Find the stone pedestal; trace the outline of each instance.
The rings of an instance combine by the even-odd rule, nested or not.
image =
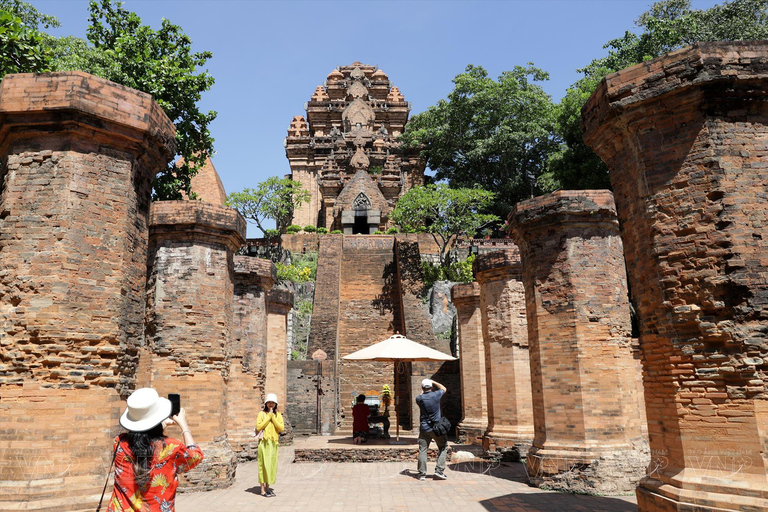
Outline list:
[[[612,194],[608,191],[562,191],[519,203],[508,218],[512,234],[521,251],[530,343],[535,435],[527,461],[529,477],[534,485],[574,492],[613,494],[631,492],[644,473],[648,462],[647,442],[642,435],[638,410],[634,360],[631,351],[631,323],[622,247]]]
[[[481,289],[481,309],[486,371],[488,416],[488,428],[483,439],[483,448],[488,451],[511,452],[512,457],[525,456],[533,438],[533,419],[527,326],[525,314],[525,299],[520,273],[520,257],[516,246],[506,250],[479,255],[475,261],[475,274]]]
[[[768,435],[768,403],[765,386],[768,349],[768,237],[765,232],[768,221],[768,162],[768,42],[701,43],[608,76],[584,107],[585,140],[608,165],[620,216],[630,283],[639,318],[648,423],[652,456],[649,474],[639,485],[638,500],[640,511],[725,510],[768,510],[766,446]]]
[[[470,444],[482,444],[482,438],[488,426],[485,356],[482,328],[482,316],[480,308],[480,286],[477,282],[469,284],[457,284],[452,287],[452,303],[456,307],[457,315],[462,401],[462,419],[457,427],[459,442]]]
[[[206,490],[230,485],[234,478],[236,458],[227,441],[226,431],[228,394],[226,381],[230,370],[230,345],[232,338],[234,283],[233,253],[244,241],[245,221],[236,210],[227,207],[194,201],[164,201],[153,203],[150,218],[150,274],[148,280],[146,338],[149,362],[144,384],[156,388],[161,395],[171,392],[179,393],[195,438],[204,450],[205,460],[195,469],[184,475],[184,489]]]
[[[276,280],[276,267],[270,260],[245,256],[234,256],[234,294],[233,327],[229,379],[227,385],[227,434],[230,445],[240,459],[248,460],[257,458],[257,449],[258,443],[253,436],[256,418],[263,405],[264,389],[266,378],[267,354],[267,295]]]
[[[289,419],[287,411],[290,406],[287,402],[287,363],[288,359],[287,336],[287,317],[293,305],[293,293],[287,290],[278,288],[273,288],[268,292],[267,345],[265,394],[272,393],[276,394],[280,403],[279,407],[284,416],[286,430],[281,437],[281,442],[287,442],[292,439]]]
[[[174,127],[151,96],[80,72],[6,75],[0,84],[0,291],[0,487],[0,510],[95,510],[110,460],[113,435],[117,434],[121,400],[133,389],[139,340],[142,332],[147,243],[147,221],[152,178],[173,156]]]

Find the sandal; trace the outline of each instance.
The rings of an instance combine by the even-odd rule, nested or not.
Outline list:
[[[263,495],[266,497],[274,497],[277,495],[270,489]]]

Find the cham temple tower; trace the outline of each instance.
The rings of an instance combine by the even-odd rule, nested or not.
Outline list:
[[[285,143],[293,180],[301,183],[311,194],[311,200],[295,210],[292,223],[303,226],[310,225],[336,230],[343,230],[344,234],[370,234],[388,227],[388,217],[398,199],[412,187],[423,184],[424,163],[416,152],[403,150],[397,138],[403,131],[408,118],[410,107],[397,87],[392,86],[386,74],[377,67],[356,62],[331,71],[323,85],[317,87],[309,102],[305,104],[306,116],[294,116]]]

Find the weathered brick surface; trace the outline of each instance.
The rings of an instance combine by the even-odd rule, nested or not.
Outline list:
[[[479,255],[475,261],[475,274],[481,289],[481,311],[487,384],[488,428],[483,439],[484,449],[491,451],[510,451],[525,456],[533,438],[533,419],[527,326],[525,312],[525,298],[520,272],[520,260],[518,248],[512,244],[504,250]]]
[[[476,283],[454,285],[452,289],[452,301],[457,311],[458,336],[461,377],[462,419],[458,427],[459,442],[470,444],[482,444],[482,438],[488,427],[488,416],[486,382],[485,357],[482,328],[482,316],[480,308],[480,285]]]
[[[767,510],[768,506],[765,453],[768,412],[765,388],[768,312],[768,240],[766,236],[768,131],[768,42],[741,42],[737,43],[701,43],[608,76],[584,108],[585,139],[609,166],[622,227],[631,287],[639,318],[648,422],[653,461],[650,476],[642,481],[638,493],[639,510],[689,510],[695,507],[723,510]]]
[[[525,290],[531,364],[535,435],[527,460],[529,476],[534,485],[577,492],[620,493],[632,491],[644,473],[648,462],[647,442],[642,435],[638,410],[634,360],[631,351],[631,324],[621,240],[612,194],[608,191],[561,191],[519,203],[508,218],[512,233],[520,249]]]
[[[174,128],[150,96],[83,73],[5,75],[0,85],[0,254],[0,433],[0,508],[23,506],[25,510],[84,510],[94,508],[121,408],[119,401],[135,384],[134,375],[142,332],[147,245],[147,220],[152,177],[173,155]]]
[[[267,294],[276,280],[276,267],[270,260],[242,256],[234,256],[234,289],[233,326],[230,357],[230,368],[227,386],[227,434],[230,445],[240,459],[256,459],[257,443],[252,436],[255,424],[255,419],[262,406],[266,376],[267,332]]]
[[[234,251],[244,242],[245,224],[241,216],[231,208],[195,201],[167,201],[153,203],[150,218],[150,272],[147,284],[146,344],[151,362],[147,368],[147,383],[162,393],[179,392],[188,410],[194,434],[206,454],[206,461],[185,476],[186,489],[207,489],[229,485],[234,477],[236,458],[227,441],[227,379],[230,371],[234,293]]]

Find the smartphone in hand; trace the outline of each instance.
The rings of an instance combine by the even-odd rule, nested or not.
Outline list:
[[[171,412],[170,416],[172,417],[178,415],[181,409],[180,398],[180,394],[174,393],[168,393],[168,399],[171,403]]]

